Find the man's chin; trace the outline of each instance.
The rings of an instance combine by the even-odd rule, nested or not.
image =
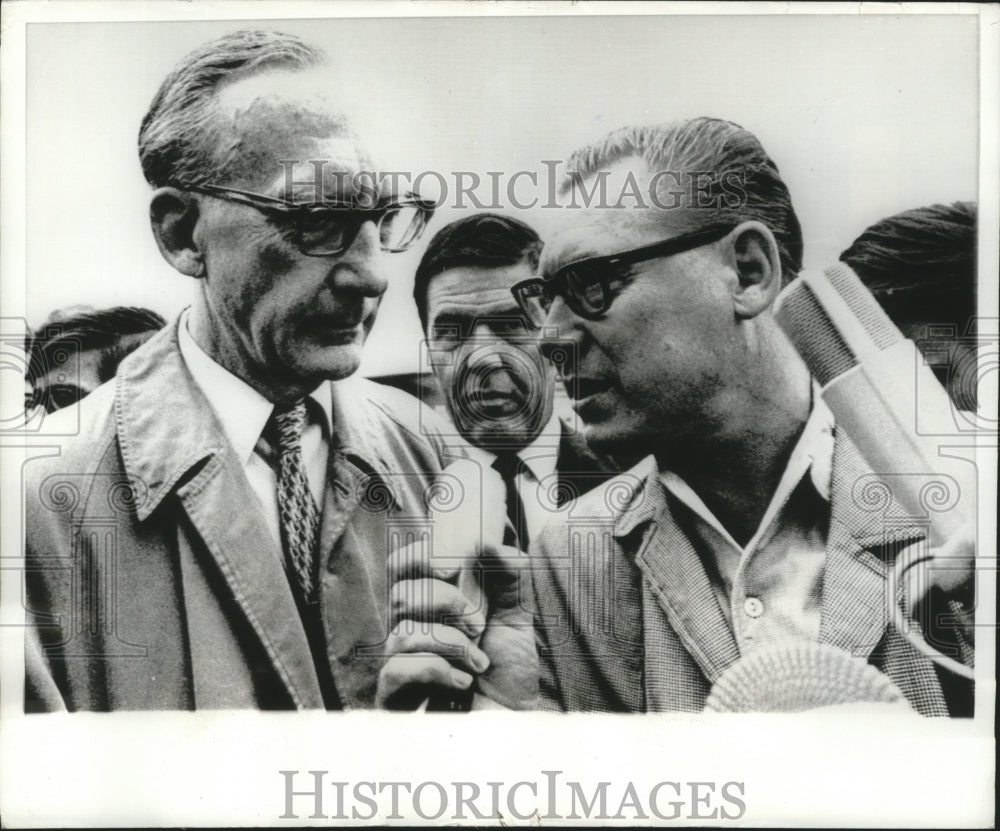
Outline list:
[[[647,434],[629,428],[628,424],[616,423],[613,419],[595,423],[582,422],[582,435],[586,444],[594,453],[613,456],[617,458],[638,460],[653,452],[653,438]]]
[[[325,380],[335,381],[344,379],[356,373],[360,365],[362,352],[360,344],[348,344],[309,350],[309,355],[299,355],[292,365],[296,373],[304,378],[315,379],[317,384]]]
[[[461,431],[466,441],[475,446],[489,449],[498,447],[502,448],[519,449],[528,445],[537,438],[540,432],[540,428],[524,426],[501,430],[497,430],[495,425],[485,426],[479,425],[471,427],[465,424],[465,429]]]

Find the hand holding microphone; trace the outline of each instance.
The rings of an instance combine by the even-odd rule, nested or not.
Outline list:
[[[472,708],[474,688],[478,707],[487,699],[503,707],[524,708],[534,701],[537,671],[531,615],[520,606],[519,573],[523,554],[502,545],[506,518],[506,490],[500,475],[491,467],[466,458],[449,464],[429,490],[429,535],[391,555],[391,610],[393,627],[388,644],[390,657],[380,675],[376,699],[379,707],[436,711],[460,711]]]

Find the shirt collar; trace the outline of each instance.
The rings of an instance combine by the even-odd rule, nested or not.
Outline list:
[[[209,402],[217,417],[230,444],[244,465],[249,461],[274,407],[272,403],[244,381],[213,360],[195,341],[188,329],[188,309],[181,316],[178,334],[180,351],[193,379]],[[332,433],[332,403],[330,383],[324,382],[310,394],[325,414],[327,433]]]
[[[818,385],[813,388],[813,410],[794,453],[800,450],[810,461],[810,473],[813,484],[819,494],[826,502],[830,501],[832,466],[834,450],[834,416],[821,396]]]
[[[557,458],[562,436],[561,422],[554,412],[540,434],[529,444],[520,450],[516,454],[537,481],[541,482],[557,470]],[[496,453],[469,444],[468,456],[490,466],[496,458]]]
[[[558,454],[562,435],[560,421],[554,413],[539,435],[533,442],[517,453],[519,457],[537,481],[541,482],[556,471]]]
[[[812,408],[762,520],[761,529],[766,528],[807,473],[817,494],[825,501],[829,502],[834,447],[833,414],[820,396],[818,386],[814,385],[812,392]],[[671,471],[665,471],[660,474],[660,479],[668,490],[727,538],[732,539],[695,491],[682,479]]]

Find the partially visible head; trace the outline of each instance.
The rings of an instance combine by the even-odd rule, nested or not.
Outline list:
[[[479,214],[448,224],[433,237],[419,265],[415,276],[414,297],[427,340],[433,368],[455,425],[469,443],[484,447],[503,446],[514,451],[534,440],[552,415],[555,367],[542,359],[537,342],[537,331],[527,323],[510,291],[514,284],[534,275],[542,244],[536,232],[522,221],[496,214]]]
[[[621,453],[639,447],[687,447],[693,437],[732,427],[734,395],[759,395],[752,388],[769,370],[774,377],[786,346],[778,337],[769,309],[779,290],[800,271],[802,254],[801,228],[777,167],[751,132],[719,119],[699,118],[667,124],[621,129],[571,155],[562,189],[569,207],[559,212],[557,228],[546,242],[539,269],[552,287],[545,327],[558,335],[542,349],[570,358],[564,367],[568,393],[586,426],[586,439],[598,451]],[[565,299],[576,284],[575,295],[595,301],[589,311]],[[647,257],[634,252],[664,242]],[[575,343],[571,351],[562,346],[568,338]]]
[[[373,167],[344,110],[344,101],[333,102],[321,52],[288,34],[241,30],[205,45],[185,57],[162,85],[139,129],[139,153],[145,176],[154,189],[150,216],[161,253],[180,272],[200,280],[202,290],[191,314],[192,334],[215,360],[272,400],[296,398],[325,380],[344,378],[356,370],[385,285],[381,264],[387,211],[359,210],[362,200],[371,200],[372,190],[361,193]]]
[[[122,360],[165,325],[165,320],[155,312],[138,307],[115,307],[102,310],[64,314],[54,313],[32,338],[27,379],[32,388],[31,406],[43,406],[48,413],[76,403],[115,375]]]
[[[977,231],[977,205],[971,202],[957,202],[950,205],[938,204],[903,212],[878,221],[866,229],[840,256],[873,293],[894,323],[930,357],[938,358],[946,346],[949,356],[948,363],[935,362],[932,367],[956,404],[964,410],[976,407],[976,351],[974,341],[962,339],[976,315]],[[942,334],[934,336],[931,327],[937,327]]]

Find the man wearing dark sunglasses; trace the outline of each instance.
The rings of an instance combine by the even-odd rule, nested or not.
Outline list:
[[[28,709],[361,708],[372,706],[387,618],[387,556],[393,523],[425,519],[424,492],[446,461],[431,418],[419,420],[415,398],[353,377],[385,287],[384,258],[409,248],[421,235],[433,209],[414,194],[371,191],[361,174],[373,167],[347,116],[330,101],[322,54],[293,36],[241,30],[194,50],[164,81],[141,125],[138,154],[152,191],[150,218],[160,252],[177,271],[199,282],[197,298],[181,316],[123,363],[115,385],[106,385],[50,425],[76,433],[56,456],[28,466],[27,509],[28,604],[27,699]]]
[[[774,298],[801,268],[802,233],[777,167],[754,136],[731,122],[702,118],[665,125],[623,129],[572,155],[562,192],[568,201],[542,253],[538,275],[512,289],[527,317],[544,331],[542,349],[557,364],[589,444],[596,452],[646,456],[636,467],[576,500],[562,526],[549,525],[533,543],[526,575],[533,601],[541,706],[562,711],[700,711],[721,674],[760,647],[805,643],[869,662],[895,684],[898,696],[923,715],[958,715],[972,698],[910,644],[890,621],[886,564],[900,546],[913,541],[913,528],[897,528],[861,510],[853,486],[872,474],[816,393],[809,371],[771,316]],[[603,179],[607,192],[630,195],[611,206],[592,199]],[[518,634],[508,631],[508,652]]]

